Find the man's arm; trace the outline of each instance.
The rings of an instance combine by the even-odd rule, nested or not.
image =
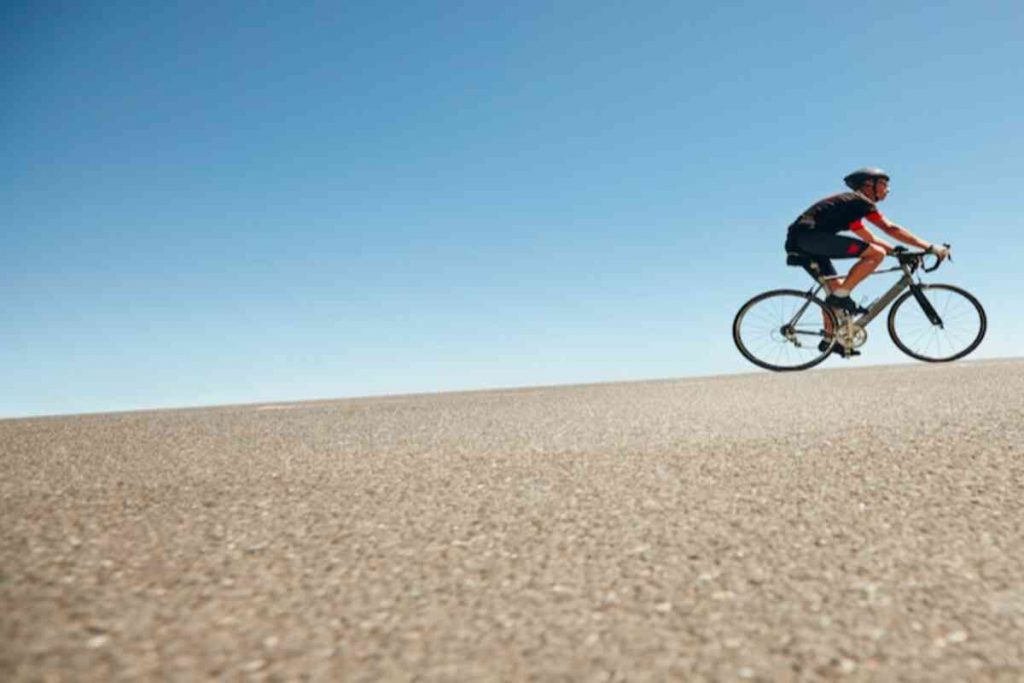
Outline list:
[[[869,230],[859,221],[849,225],[849,229],[860,239],[870,244],[879,246],[884,249],[886,253],[891,252],[894,247],[886,241],[879,238]]]
[[[938,253],[947,251],[942,247],[935,245],[923,240],[904,228],[890,221],[877,211],[866,216],[867,220],[881,229],[889,236],[901,242],[926,250],[932,249],[940,256],[944,257],[946,253]]]

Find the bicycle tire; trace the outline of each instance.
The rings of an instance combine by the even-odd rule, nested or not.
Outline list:
[[[784,338],[781,331],[786,322],[786,315],[795,315],[796,311],[806,302],[820,311],[830,320],[832,329],[836,329],[838,323],[834,314],[821,300],[804,291],[783,289],[768,291],[755,296],[741,306],[733,321],[733,339],[737,348],[744,357],[757,366],[776,372],[796,371],[808,369],[820,363],[829,356],[835,343],[833,339],[824,351],[819,350],[816,342],[807,352],[801,362],[783,365],[776,359],[769,360],[763,357],[772,354],[763,352],[764,340],[757,349],[750,349],[751,340],[744,340],[743,324],[759,304],[773,298],[779,299],[778,314],[776,319],[769,321],[766,330],[769,334],[770,340],[778,345],[776,350],[785,349],[785,355],[790,358],[802,348]],[[817,314],[814,314],[814,327],[818,327],[821,322]],[[793,299],[792,306],[781,302],[782,298]],[[800,332],[805,335],[814,336],[812,332]],[[809,314],[805,309],[803,316]]]
[[[936,350],[941,350],[942,342],[937,340],[940,332],[946,332],[945,327],[939,327],[929,322],[931,328],[920,326],[927,331],[919,336],[924,336],[930,330],[934,336],[925,346],[925,350],[911,349],[905,332],[903,336],[897,331],[897,317],[901,310],[912,311],[911,307],[902,308],[910,299],[917,303],[912,291],[907,291],[894,302],[889,312],[887,323],[889,334],[897,348],[910,357],[926,362],[951,362],[967,355],[977,348],[985,336],[987,329],[987,316],[980,302],[971,294],[965,290],[951,285],[941,284],[924,284],[920,286],[923,291],[934,290],[945,291],[949,295],[941,306],[945,311],[939,311],[940,317],[944,313],[948,314],[951,307],[970,307],[977,315],[977,328],[975,333],[973,322],[967,335],[974,335],[970,342],[961,349],[960,342],[948,341],[949,346],[953,351],[947,356],[925,355],[933,340]],[[967,315],[960,313],[956,318],[948,318],[944,323]],[[923,312],[918,308],[917,313],[923,316]]]

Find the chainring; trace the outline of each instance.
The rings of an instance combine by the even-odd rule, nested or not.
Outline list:
[[[847,348],[859,348],[866,342],[868,337],[866,329],[862,326],[851,322],[845,322],[839,326],[835,331],[834,336],[838,343]]]

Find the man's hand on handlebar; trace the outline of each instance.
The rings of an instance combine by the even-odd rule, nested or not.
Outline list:
[[[915,268],[921,267],[925,272],[931,272],[935,270],[946,260],[952,261],[950,246],[948,243],[941,245],[932,245],[928,249],[921,251],[910,251],[907,247],[899,245],[892,249],[889,255],[897,258],[901,264],[908,264]],[[935,259],[934,263],[931,267],[927,267],[924,260],[927,256],[931,256]]]

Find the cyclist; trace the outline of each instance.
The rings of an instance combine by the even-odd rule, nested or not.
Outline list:
[[[925,241],[884,217],[876,206],[889,195],[889,175],[879,168],[862,168],[844,177],[844,182],[852,191],[829,196],[817,202],[802,213],[788,229],[785,245],[787,252],[812,257],[813,267],[806,270],[815,278],[822,276],[830,277],[826,284],[829,294],[825,303],[833,308],[853,313],[867,312],[853,301],[850,294],[854,287],[874,271],[886,255],[894,249],[892,245],[874,235],[862,222],[865,218],[895,240],[929,251],[944,260],[948,255],[948,248]],[[858,259],[845,278],[838,278],[831,258],[854,258]],[[852,232],[857,238],[837,235],[846,230]]]
[[[948,257],[948,248],[926,242],[883,216],[876,206],[888,196],[890,176],[879,168],[863,168],[846,175],[844,182],[852,191],[826,197],[805,210],[788,229],[785,247],[787,252],[811,257],[811,265],[805,269],[815,278],[825,276],[828,295],[824,302],[835,309],[852,313],[867,312],[852,300],[850,295],[854,287],[871,274],[894,247],[876,236],[862,223],[865,218],[892,238],[930,252],[942,259]],[[831,258],[858,258],[845,278],[838,277]],[[851,231],[856,237],[839,236],[842,231]],[[843,356],[843,350],[837,344],[832,351]],[[818,345],[823,350],[829,345],[826,339]],[[825,320],[826,334],[831,334],[829,321]],[[859,355],[858,351],[850,349],[844,355]]]

